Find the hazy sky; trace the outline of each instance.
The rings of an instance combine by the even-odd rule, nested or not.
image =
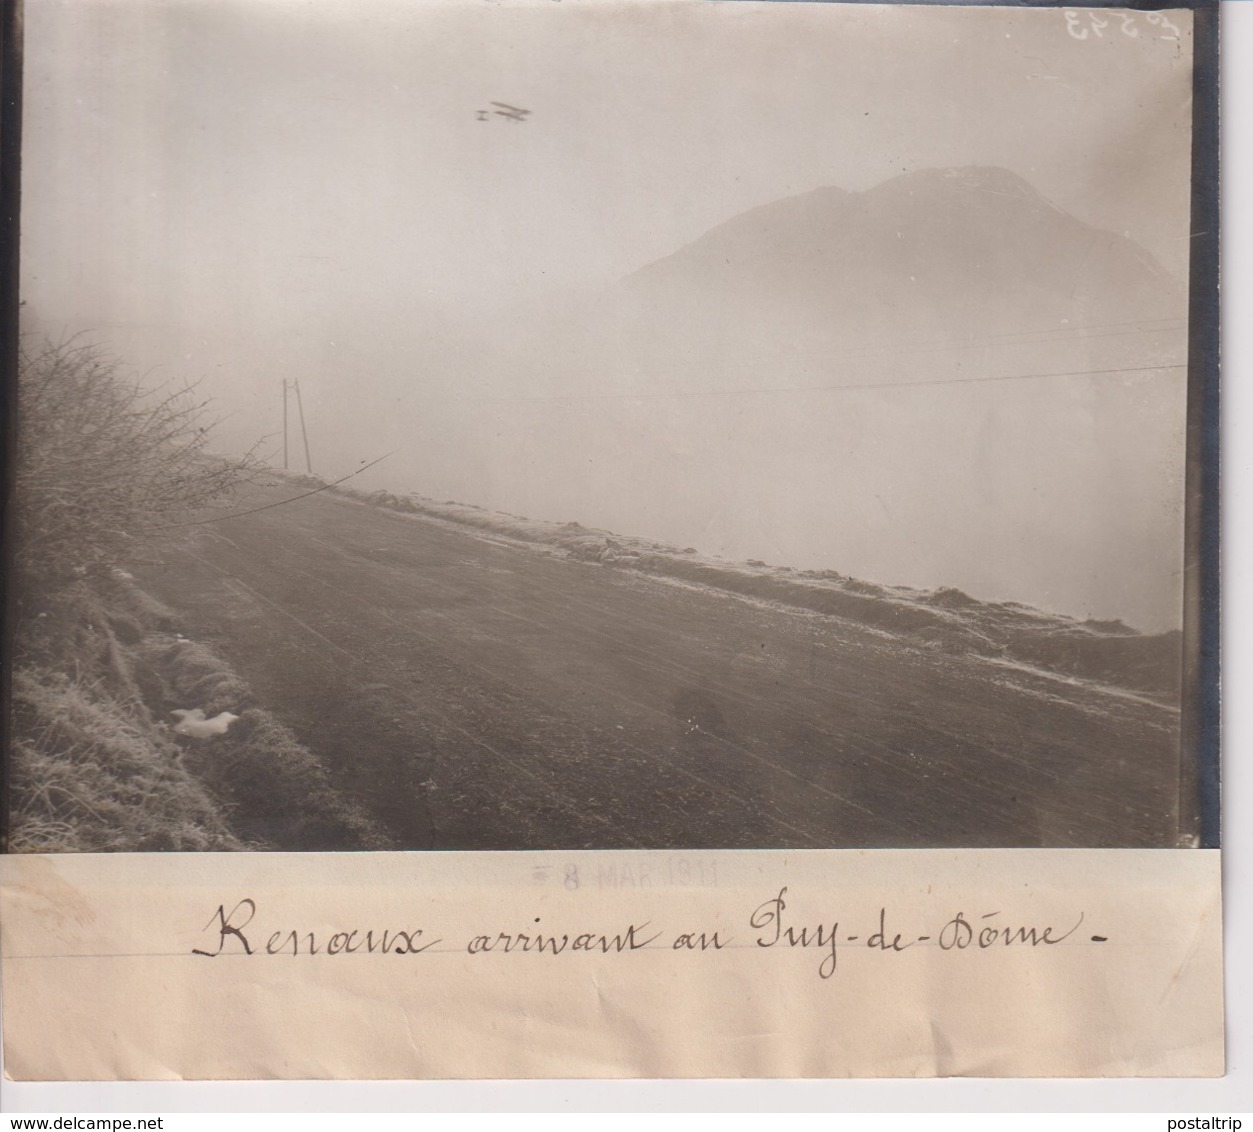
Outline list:
[[[440,403],[456,398],[482,339],[506,336],[509,304],[606,286],[746,209],[824,185],[861,191],[907,169],[978,164],[1010,168],[1079,220],[1128,235],[1182,279],[1187,267],[1191,24],[1186,13],[1171,13],[1182,40],[1137,14],[1076,39],[1062,11],[772,3],[581,0],[27,0],[23,273],[30,325],[48,334],[86,330],[137,366],[205,380],[227,420],[223,435],[234,446],[277,429],[279,379],[300,376],[323,473],[342,474],[381,446],[418,445],[447,464],[459,457],[438,417]],[[493,100],[531,111],[521,125],[494,114]],[[424,482],[401,482],[381,468],[376,483],[423,490]],[[425,466],[392,464],[414,480]]]
[[[746,208],[824,184],[862,190],[904,169],[972,163],[1010,167],[1080,219],[1129,234],[1176,272],[1185,264],[1188,83],[1187,45],[1152,39],[1142,17],[1134,39],[1113,29],[1076,41],[1061,12],[812,4],[551,0],[507,4],[452,0],[33,0],[28,4],[27,239],[33,277],[79,260],[78,284],[116,290],[116,266],[132,267],[165,303],[223,301],[223,288],[263,300],[279,315],[400,290],[452,302],[499,287],[611,279],[655,259]],[[494,99],[532,110],[525,126],[475,116]]]

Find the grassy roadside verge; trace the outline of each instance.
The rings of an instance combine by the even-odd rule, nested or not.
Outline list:
[[[154,548],[191,517],[225,501],[263,467],[254,451],[231,457],[210,455],[207,446],[213,421],[195,383],[145,383],[90,343],[71,338],[55,343],[23,339],[18,352],[15,481],[6,539],[11,690],[8,717],[8,849],[27,852],[355,848],[380,848],[382,839],[365,816],[333,788],[326,770],[251,693],[222,657],[179,633],[175,614],[145,595],[117,565]],[[171,711],[181,708],[240,716],[225,734],[195,739],[173,733]]]
[[[362,811],[333,787],[325,768],[274,715],[261,706],[225,660],[207,646],[181,635],[175,614],[138,589],[129,578],[116,572],[84,580],[24,623],[21,652],[13,672],[9,849],[20,852],[198,851],[385,848],[386,840]],[[241,717],[225,735],[196,740],[174,734],[168,722],[174,708],[202,707],[209,716],[228,709]]]

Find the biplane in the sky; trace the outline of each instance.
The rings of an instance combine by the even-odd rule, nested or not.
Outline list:
[[[530,113],[530,109],[524,109],[511,106],[500,102],[492,101],[491,105],[499,108],[494,113],[517,122],[523,122]]]

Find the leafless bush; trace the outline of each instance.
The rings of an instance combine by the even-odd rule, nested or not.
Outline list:
[[[16,565],[20,580],[48,594],[73,579],[117,563],[136,543],[191,517],[198,509],[220,499],[261,466],[253,453],[229,460],[207,455],[205,448],[211,426],[207,401],[197,395],[194,385],[164,386],[151,391],[126,377],[120,364],[95,348],[70,342],[23,350],[20,358],[16,476]]]

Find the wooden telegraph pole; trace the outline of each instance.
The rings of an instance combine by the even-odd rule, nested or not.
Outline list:
[[[306,463],[307,474],[312,474],[312,470],[305,418],[298,379],[294,379],[289,383],[285,377],[282,381],[283,409],[283,466],[286,471],[289,465],[288,458],[288,390],[294,390],[296,397]]]
[[[312,470],[309,452],[309,448],[301,395],[298,379],[293,381],[293,385],[296,395],[306,461],[307,474],[312,474]]]

